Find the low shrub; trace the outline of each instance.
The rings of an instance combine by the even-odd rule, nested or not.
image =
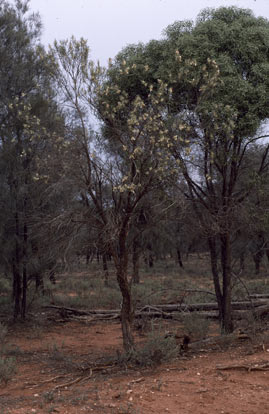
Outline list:
[[[207,336],[209,329],[209,320],[203,317],[197,313],[195,312],[188,312],[190,313],[185,313],[181,318],[183,325],[185,334],[189,336],[193,339],[199,340],[203,339]]]
[[[163,333],[159,330],[154,330],[149,334],[147,339],[145,343],[139,348],[129,356],[129,361],[137,365],[142,366],[151,366],[158,365],[164,362],[168,361],[177,357],[179,353],[179,348],[174,337],[165,337]]]
[[[17,372],[16,365],[16,359],[13,357],[6,358],[4,357],[0,357],[0,383],[8,384],[6,383],[10,380],[11,380],[16,373]]]

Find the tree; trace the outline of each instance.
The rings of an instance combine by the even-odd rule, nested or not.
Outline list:
[[[26,312],[27,286],[34,272],[34,262],[41,257],[37,253],[37,245],[36,222],[44,212],[49,203],[45,195],[50,181],[48,167],[56,156],[55,135],[63,125],[62,119],[56,105],[50,82],[49,70],[51,63],[43,48],[39,43],[40,27],[39,15],[28,15],[28,2],[16,1],[15,6],[10,5],[3,0],[0,3],[0,58],[1,62],[0,75],[0,139],[1,215],[0,237],[1,243],[1,264],[7,273],[12,275],[14,306],[14,317],[21,315],[24,319]]]
[[[231,255],[232,243],[235,233],[234,223],[242,203],[250,193],[250,188],[242,185],[239,180],[246,152],[252,143],[262,139],[264,135],[259,133],[258,129],[263,121],[269,116],[269,109],[266,102],[269,90],[268,74],[269,64],[269,22],[261,18],[255,18],[251,12],[233,7],[214,10],[206,10],[200,14],[195,26],[176,24],[167,29],[168,43],[177,45],[183,57],[193,58],[201,71],[207,59],[215,59],[219,74],[219,79],[211,93],[198,108],[191,120],[192,135],[191,156],[186,158],[176,150],[174,155],[181,161],[181,169],[189,188],[188,196],[192,201],[197,218],[206,232],[211,256],[212,271],[216,294],[219,306],[222,329],[226,332],[232,332],[231,297]],[[186,101],[188,109],[192,111],[193,105],[203,96],[203,89],[195,82],[189,90],[185,90],[188,98]],[[268,146],[266,146],[261,162],[256,171],[260,176],[264,173],[267,162]],[[222,287],[219,278],[217,246],[218,242],[220,246],[220,260],[222,272]],[[182,94],[182,86],[179,84],[179,94]],[[199,176],[194,179],[194,172]]]
[[[259,128],[269,115],[268,99],[269,85],[268,73],[269,69],[269,22],[262,18],[255,18],[251,11],[232,7],[231,8],[207,9],[201,12],[196,22],[177,22],[166,29],[164,39],[159,42],[154,41],[145,46],[141,45],[129,47],[119,54],[118,60],[112,68],[110,79],[111,83],[116,82],[116,78],[120,77],[121,89],[133,100],[137,89],[147,106],[147,97],[138,85],[142,75],[141,71],[142,61],[149,67],[141,85],[150,84],[154,90],[160,79],[170,87],[172,96],[166,111],[167,119],[167,136],[179,135],[184,146],[171,138],[170,144],[171,152],[178,163],[179,174],[184,177],[188,189],[184,194],[192,204],[195,217],[207,240],[210,252],[212,273],[218,303],[222,331],[232,332],[231,297],[231,251],[235,219],[245,198],[249,195],[250,189],[243,186],[239,179],[245,156],[250,145],[267,135],[259,132]],[[123,55],[128,65],[136,68],[136,73],[120,75],[120,60]],[[257,168],[257,174],[262,175],[267,164],[268,147],[266,147],[260,164]],[[175,53],[185,69],[178,76],[174,57]],[[147,65],[150,60],[154,65]]]
[[[134,312],[131,291],[131,279],[128,275],[129,254],[140,233],[136,228],[147,197],[158,192],[161,188],[165,189],[177,173],[176,163],[171,156],[171,143],[167,121],[167,109],[172,96],[172,91],[167,84],[159,80],[155,86],[143,81],[148,69],[145,65],[141,82],[146,95],[146,104],[139,94],[129,100],[128,94],[120,89],[118,84],[110,82],[107,71],[89,60],[89,50],[84,40],[77,41],[73,38],[69,41],[55,42],[53,53],[58,63],[58,83],[61,87],[61,93],[73,113],[73,132],[72,161],[70,174],[75,180],[78,190],[78,194],[84,201],[85,210],[81,213],[80,220],[88,221],[87,217],[94,217],[98,233],[102,235],[102,244],[106,246],[115,263],[117,279],[122,295],[121,318],[124,348],[128,352],[132,352],[134,345],[132,326]],[[88,120],[92,110],[101,122],[99,133],[89,133]],[[136,70],[136,66],[128,66],[123,59],[120,66],[120,74],[132,77]],[[159,199],[160,211],[167,212],[167,200],[162,195]],[[181,129],[174,136],[174,141],[180,142],[182,133]],[[178,59],[177,75],[183,70]],[[204,86],[207,91],[207,80]],[[141,232],[147,227],[142,226]],[[189,145],[184,141],[183,146]]]

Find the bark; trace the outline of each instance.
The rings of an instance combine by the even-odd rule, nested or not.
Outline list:
[[[148,259],[148,263],[150,268],[154,267],[154,263],[153,256],[150,252]]]
[[[127,273],[124,267],[118,269],[117,274],[117,279],[121,292],[122,296],[121,317],[121,321],[123,340],[123,344],[124,350],[128,353],[134,351],[134,340],[132,332],[132,328],[134,316],[134,311],[132,302],[131,291],[131,287],[127,279]]]
[[[23,268],[22,287],[22,299],[21,312],[21,316],[24,320],[26,315],[27,293],[27,245],[28,233],[27,225],[28,224],[24,223],[23,240]]]
[[[216,238],[212,237],[208,239],[208,243],[210,252],[211,262],[211,267],[213,278],[217,301],[219,309],[219,318],[221,326],[221,330],[225,333],[231,333],[233,330],[232,316],[231,295],[231,287],[232,289],[231,280],[231,243],[229,233],[224,233],[226,234],[220,235],[220,242],[222,274],[222,292],[221,290],[219,274],[218,269],[218,257],[216,243]]]
[[[35,281],[36,291],[42,290],[41,291],[44,295],[44,284],[43,275],[39,272],[38,272],[34,275]]]
[[[257,251],[253,256],[253,258],[255,265],[255,273],[257,276],[260,272],[260,267],[263,256],[263,251],[259,250],[261,251]]]
[[[18,214],[16,211],[15,216],[16,240],[15,241],[15,256],[13,259],[12,268],[13,266],[13,287],[14,309],[14,319],[15,319],[19,316],[21,308],[21,283],[20,262],[20,257],[19,236],[19,227]]]
[[[208,238],[208,243],[210,254],[211,264],[211,268],[213,279],[216,296],[217,301],[219,310],[219,316],[220,322],[223,318],[223,317],[222,294],[220,284],[218,269],[218,256],[216,242],[216,238],[214,237],[210,237],[212,238]]]
[[[133,264],[133,275],[132,279],[134,284],[139,284],[140,280],[139,269],[139,252],[138,245],[136,241],[134,241],[133,246],[133,254],[132,258]]]
[[[104,278],[104,282],[105,286],[108,286],[109,275],[107,261],[107,257],[106,253],[103,253],[102,258],[103,264]]]
[[[20,313],[21,306],[21,277],[18,266],[18,263],[15,256],[13,260],[13,288],[14,308],[14,320],[15,318],[16,320]]]
[[[134,312],[132,300],[131,289],[131,283],[129,283],[127,275],[128,267],[128,251],[126,245],[126,233],[127,229],[123,228],[119,236],[119,250],[115,246],[110,249],[112,253],[115,264],[117,271],[117,279],[120,290],[122,295],[121,318],[121,323],[123,339],[123,346],[126,353],[130,353],[134,351],[134,339],[132,331],[133,322],[134,316]]]
[[[243,251],[240,255],[240,270],[243,270],[241,271],[245,270],[245,254]]]
[[[221,328],[224,333],[229,333],[233,332],[232,314],[231,295],[232,291],[231,278],[231,244],[230,237],[228,232],[220,237],[221,243],[221,256],[222,268],[223,286],[222,309],[222,313]]]
[[[181,253],[179,248],[177,248],[177,255],[178,263],[181,268],[184,268],[181,256]]]

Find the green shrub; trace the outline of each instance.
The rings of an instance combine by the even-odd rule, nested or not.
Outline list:
[[[153,330],[148,336],[147,340],[142,347],[137,349],[129,358],[134,364],[141,366],[151,366],[158,365],[162,363],[170,360],[178,356],[179,352],[179,348],[174,337],[165,337],[160,330]]]
[[[7,328],[4,324],[0,322],[0,350],[1,348],[4,344],[8,330]]]
[[[199,340],[203,339],[207,336],[209,328],[209,320],[203,317],[197,313],[195,312],[190,312],[181,317],[184,328],[184,332],[188,335],[193,339],[195,339]]]
[[[17,372],[16,365],[16,359],[12,357],[8,358],[0,357],[0,383],[8,384],[6,383],[10,380],[11,380],[16,373]]]
[[[11,281],[5,278],[0,277],[0,292],[3,294],[9,294],[11,291]]]

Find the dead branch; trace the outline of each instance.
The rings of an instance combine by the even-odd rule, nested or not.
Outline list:
[[[81,380],[90,378],[92,375],[92,371],[88,377],[82,376],[71,381],[63,384],[60,384],[54,387],[53,390],[54,391],[58,390],[62,388],[65,388],[76,383],[80,382]]]
[[[67,375],[60,375],[56,376],[52,378],[50,378],[41,382],[37,384],[31,384],[30,388],[35,388],[50,382],[52,382],[58,379],[65,377]],[[29,383],[26,384],[29,385]]]
[[[269,361],[267,362],[257,363],[254,365],[235,364],[223,366],[221,365],[217,365],[216,368],[218,370],[245,370],[249,372],[252,371],[268,371],[269,369]]]
[[[93,372],[102,371],[104,371],[115,366],[115,364],[111,365],[106,365],[91,367],[88,368],[90,372],[90,374],[86,376],[84,375],[77,378],[73,380],[63,384],[60,384],[54,387],[53,390],[53,391],[68,387],[77,383],[81,381],[87,380],[91,378],[93,374]]]

